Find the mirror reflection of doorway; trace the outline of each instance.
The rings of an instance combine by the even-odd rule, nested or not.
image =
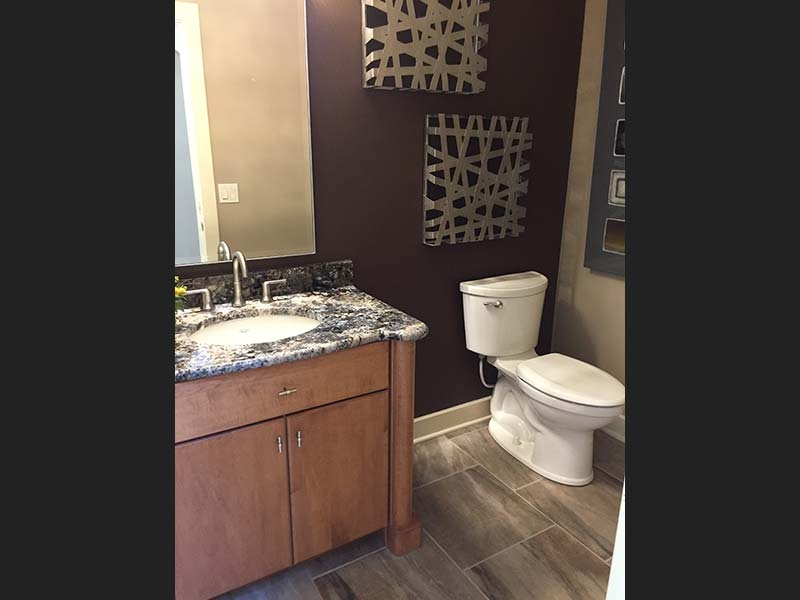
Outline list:
[[[197,206],[195,198],[188,129],[182,83],[180,54],[175,50],[175,249],[176,261],[183,263],[200,262],[202,258],[200,247],[200,230]]]
[[[198,4],[185,2],[175,2],[175,242],[176,264],[196,263],[216,259],[219,241],[219,232],[211,148],[200,37]]]

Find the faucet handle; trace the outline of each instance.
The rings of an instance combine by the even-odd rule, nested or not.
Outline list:
[[[273,298],[272,297],[270,285],[286,284],[287,279],[283,279],[264,281],[262,284],[262,293],[261,302],[267,303],[272,302]]]
[[[201,294],[201,299],[202,301],[200,311],[203,312],[210,312],[214,310],[214,305],[212,301],[210,292],[208,288],[201,288],[199,289],[189,290],[184,294],[187,296]]]

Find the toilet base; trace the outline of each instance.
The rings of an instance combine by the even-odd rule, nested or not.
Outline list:
[[[562,484],[573,486],[581,486],[592,483],[594,474],[593,470],[590,466],[588,476],[577,478],[564,477],[539,466],[533,462],[535,439],[529,441],[523,440],[511,433],[496,421],[493,415],[488,426],[490,435],[498,444],[502,448],[513,457],[535,472],[549,479]],[[587,432],[591,439],[593,432]]]

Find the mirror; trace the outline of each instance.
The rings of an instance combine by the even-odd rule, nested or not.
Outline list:
[[[305,0],[194,0],[175,4],[175,265],[191,264],[229,259],[229,253],[241,250],[248,259],[311,254],[315,252],[305,4]]]

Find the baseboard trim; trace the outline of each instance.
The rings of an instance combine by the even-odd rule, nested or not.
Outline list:
[[[607,426],[601,429],[606,433],[612,437],[625,444],[625,415],[620,415],[617,419]]]
[[[419,417],[414,420],[414,444],[451,432],[457,429],[489,420],[491,416],[490,409],[491,396],[487,396],[433,413]]]
[[[414,419],[414,444],[419,443],[450,432],[457,429],[486,421],[491,418],[490,407],[491,396],[487,396]],[[625,444],[625,415],[620,415],[616,420],[601,430],[621,442]]]

